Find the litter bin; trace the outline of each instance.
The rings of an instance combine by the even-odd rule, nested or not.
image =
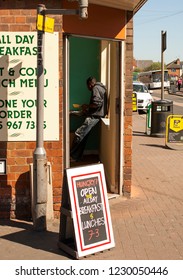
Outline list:
[[[173,101],[165,100],[157,100],[152,102],[152,109],[151,114],[152,112],[151,119],[151,136],[161,137],[165,137],[166,129],[166,120],[169,115],[173,114]]]
[[[169,94],[175,94],[176,92],[176,83],[173,81],[170,82]]]

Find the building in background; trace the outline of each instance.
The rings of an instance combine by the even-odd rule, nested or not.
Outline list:
[[[139,69],[143,70],[148,67],[152,65],[153,63],[153,61],[151,60],[136,60],[136,65],[138,66],[135,66]]]
[[[167,64],[167,68],[169,76],[171,80],[176,80],[180,77],[182,77],[183,71],[183,62],[180,61],[180,59],[177,59]]]

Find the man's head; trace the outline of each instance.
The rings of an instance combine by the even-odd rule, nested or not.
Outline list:
[[[94,86],[96,83],[96,78],[94,77],[89,77],[87,80],[87,86],[90,91],[91,91]]]

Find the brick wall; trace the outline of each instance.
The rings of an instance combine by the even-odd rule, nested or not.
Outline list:
[[[0,158],[7,158],[7,175],[0,175],[0,218],[15,218],[30,219],[31,215],[30,180],[29,166],[33,161],[33,155],[35,148],[35,142],[4,142],[0,141]],[[128,13],[127,33],[125,63],[125,70],[126,74],[125,81],[125,99],[124,114],[125,118],[124,149],[124,185],[123,189],[124,195],[129,196],[131,191],[132,153],[131,140],[132,142],[132,78],[133,56],[133,30],[132,13]],[[62,41],[61,26],[62,20],[61,16],[55,16],[55,31],[59,31],[59,104],[60,136],[60,141],[52,142],[45,142],[45,148],[48,161],[52,163],[52,168],[54,213],[56,218],[58,218],[60,214],[61,192],[63,173],[63,125],[62,127],[63,114],[62,110],[63,106],[63,83],[62,79],[63,75],[62,66]],[[31,2],[23,0],[5,0],[0,2],[0,31],[18,32],[21,31],[36,31],[36,25],[37,5],[41,2],[33,0]],[[61,0],[56,0],[52,1],[48,0],[43,2],[47,8],[61,8]]]
[[[34,142],[4,142],[0,141],[0,158],[7,158],[7,175],[0,175],[0,218],[14,218],[12,217],[28,219],[32,216],[31,215],[30,181],[29,165],[33,162],[33,155],[36,143]],[[18,32],[21,31],[35,31],[36,29],[37,6],[41,1],[9,0],[5,0],[0,2],[0,31]],[[60,104],[59,108],[60,122],[60,141],[54,142],[45,142],[45,148],[47,155],[47,159],[52,163],[53,182],[54,188],[53,192],[54,198],[54,206],[55,216],[58,217],[59,215],[61,196],[61,188],[63,172],[63,154],[62,133],[62,58],[61,54],[62,46],[62,36],[59,36],[60,40],[59,56],[60,66],[59,64],[60,77],[59,100]],[[44,1],[45,6],[48,8],[61,8],[61,0],[57,0],[53,1]],[[62,20],[61,16],[55,16],[55,31],[61,32],[61,24]]]

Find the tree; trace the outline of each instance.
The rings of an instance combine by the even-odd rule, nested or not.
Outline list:
[[[142,70],[140,68],[136,68],[132,71],[134,72],[138,72],[139,74]]]
[[[161,70],[161,62],[153,62],[155,63],[151,63],[153,64],[149,66],[145,68],[144,67],[144,72],[148,71],[157,70]],[[164,65],[164,69],[166,69],[166,65]]]

